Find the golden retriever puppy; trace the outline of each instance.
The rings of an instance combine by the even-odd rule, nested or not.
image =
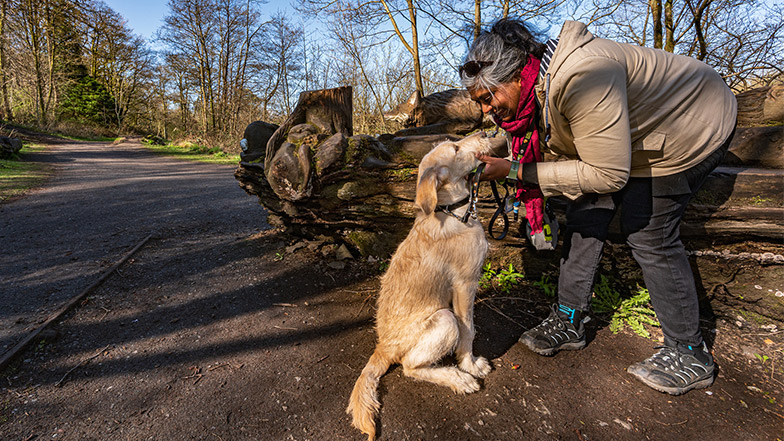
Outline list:
[[[353,416],[353,425],[368,435],[369,440],[375,440],[376,425],[375,421],[380,405],[376,395],[379,380],[393,363],[402,364],[406,376],[449,387],[457,393],[470,393],[479,390],[478,378],[484,378],[492,368],[485,358],[474,356],[471,349],[474,337],[473,312],[474,300],[482,265],[486,257],[488,245],[481,223],[470,216],[465,224],[460,219],[471,204],[459,205],[470,195],[470,183],[467,177],[480,163],[474,153],[490,153],[489,141],[482,132],[456,142],[445,142],[435,147],[420,162],[415,204],[419,211],[410,232],[394,253],[387,271],[381,279],[381,287],[377,301],[376,328],[378,338],[375,350],[355,384],[347,410]],[[459,366],[436,366],[438,361],[454,351]],[[446,205],[451,213],[442,211]]]

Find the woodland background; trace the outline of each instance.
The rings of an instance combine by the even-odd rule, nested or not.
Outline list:
[[[288,13],[258,0],[170,0],[164,24],[150,41],[134,34],[122,16],[99,0],[0,0],[0,119],[35,128],[81,136],[154,135],[173,140],[188,140],[236,152],[244,128],[250,121],[261,120],[279,124],[291,112],[301,91],[353,85],[354,130],[358,133],[384,133],[396,130],[383,120],[382,113],[408,98],[414,90],[424,94],[459,86],[456,69],[474,35],[501,16],[527,19],[544,37],[555,37],[564,19],[584,21],[596,35],[695,57],[714,67],[736,92],[784,80],[784,5],[773,0],[527,0],[523,1],[385,0],[294,0]]]

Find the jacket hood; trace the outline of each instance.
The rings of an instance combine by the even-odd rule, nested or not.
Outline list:
[[[559,35],[559,41],[547,71],[549,73],[557,72],[561,64],[576,50],[595,38],[588,30],[586,25],[580,22],[574,21],[565,21]]]

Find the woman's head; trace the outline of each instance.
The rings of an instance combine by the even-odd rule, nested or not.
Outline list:
[[[482,107],[483,112],[493,112],[502,120],[512,120],[515,116],[520,91],[519,84],[520,74],[530,55],[541,58],[545,46],[538,41],[522,21],[510,19],[502,19],[494,24],[489,32],[485,31],[474,41],[465,58],[464,63],[459,70],[462,84]]]
[[[501,19],[494,24],[490,31],[485,31],[474,41],[469,50],[460,69],[461,82],[466,89],[481,87],[490,89],[502,84],[516,79],[526,63],[529,53],[540,59],[545,46],[537,41],[534,35],[522,21],[513,19]]]

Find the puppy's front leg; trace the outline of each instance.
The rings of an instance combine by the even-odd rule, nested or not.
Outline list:
[[[474,357],[472,348],[475,332],[473,321],[473,314],[475,294],[477,287],[475,282],[456,286],[452,301],[453,305],[454,313],[458,323],[459,335],[457,346],[455,350],[460,369],[478,378],[483,378],[491,371],[491,367],[487,359],[483,357]]]

